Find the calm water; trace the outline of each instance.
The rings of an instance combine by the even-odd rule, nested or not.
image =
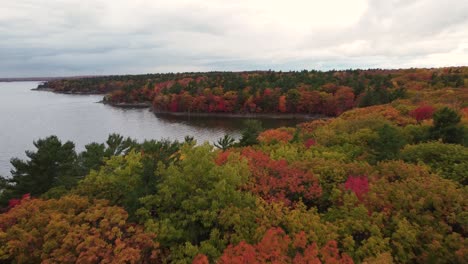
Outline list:
[[[213,142],[227,133],[237,137],[242,126],[242,119],[213,118],[157,117],[147,109],[126,109],[116,108],[96,102],[100,101],[103,96],[95,95],[67,95],[48,92],[31,91],[30,89],[37,87],[38,82],[20,82],[4,83],[0,82],[0,175],[10,175],[11,166],[9,160],[13,157],[25,158],[24,150],[34,150],[33,141],[51,135],[56,135],[63,141],[70,140],[74,142],[78,151],[84,150],[84,145],[93,142],[104,142],[110,133],[117,133],[140,140],[149,139],[161,139],[165,138],[183,140],[186,135],[192,136],[200,143],[206,141]],[[298,122],[293,120],[263,120],[264,127],[291,126]]]

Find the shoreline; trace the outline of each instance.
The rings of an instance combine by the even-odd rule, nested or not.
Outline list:
[[[95,103],[100,103],[114,107],[121,108],[129,108],[142,109],[147,108],[156,115],[176,116],[181,117],[217,117],[237,119],[246,119],[253,118],[266,119],[289,120],[294,119],[305,120],[328,119],[333,118],[324,115],[316,114],[278,113],[212,113],[190,112],[177,112],[161,111],[155,110],[150,102],[130,103],[113,103],[105,101],[104,99]],[[60,94],[83,95],[105,95],[105,93],[87,92],[73,92],[55,91],[50,88],[34,88],[30,90],[36,91],[40,91],[51,92]]]
[[[328,119],[332,118],[322,115],[300,114],[291,114],[269,113],[215,113],[183,112],[155,111],[153,108],[151,111],[156,115],[166,115],[184,117],[213,117],[236,118],[244,118],[275,119],[279,120],[284,119],[290,119],[288,120],[295,119],[309,120],[324,119]]]
[[[38,91],[51,92],[59,94],[77,95],[104,95],[107,93],[95,92],[81,92],[63,91],[55,91],[54,89],[50,88],[32,88],[31,91]]]
[[[106,105],[109,105],[113,107],[122,108],[151,108],[152,104],[150,102],[132,103],[111,103],[104,100],[102,100],[97,103],[102,103]]]

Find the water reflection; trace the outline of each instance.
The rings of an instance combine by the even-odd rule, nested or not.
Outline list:
[[[215,117],[185,116],[177,116],[165,114],[154,114],[159,119],[169,123],[180,123],[192,126],[205,128],[207,127],[216,128],[220,128],[226,130],[239,131],[240,128],[241,130],[246,119],[244,118],[237,118]],[[304,119],[276,119],[256,118],[254,119],[259,120],[264,128],[275,128],[285,126],[295,126],[299,123],[308,121]]]

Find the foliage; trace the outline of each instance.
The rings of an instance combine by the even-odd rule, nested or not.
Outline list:
[[[257,139],[260,133],[263,129],[262,124],[260,121],[256,120],[246,120],[244,123],[244,127],[241,134],[241,137],[238,144],[240,146],[250,146],[256,144],[258,144],[258,139]]]
[[[290,131],[288,131],[285,129],[272,129],[264,131],[258,135],[258,142],[268,144],[282,142],[282,143],[286,143],[292,140],[293,136]]]
[[[225,151],[234,145],[235,139],[231,136],[226,134],[223,138],[218,139],[218,141],[213,145],[220,149],[224,151]]]
[[[337,116],[303,123],[294,128],[279,128],[263,131],[259,122],[247,121],[238,144],[227,135],[216,143],[219,151],[208,144],[198,145],[192,136],[183,141],[148,140],[141,143],[112,134],[105,144],[91,143],[77,155],[71,142],[63,144],[55,138],[42,140],[37,152],[30,152],[29,160],[16,162],[16,178],[0,178],[0,194],[4,207],[0,213],[0,262],[11,263],[93,262],[168,263],[341,263],[467,263],[467,176],[468,166],[466,115],[468,67],[434,69],[366,70],[280,72],[266,71],[244,72],[177,73],[117,76],[51,81],[44,85],[58,92],[85,93],[95,92],[106,93],[105,103],[153,105],[153,110],[185,113],[288,114],[318,117]],[[142,226],[128,221],[140,222],[148,233],[143,233]]]
[[[406,143],[402,134],[398,128],[386,124],[377,130],[377,138],[373,139],[369,142],[370,147],[373,151],[376,157],[377,161],[393,159],[397,157],[400,150]]]
[[[62,186],[70,188],[76,184],[78,177],[75,164],[77,156],[75,150],[74,143],[69,141],[63,144],[56,136],[51,136],[44,139],[40,139],[34,142],[34,146],[36,147],[37,151],[26,151],[27,160],[21,160],[17,158],[12,158],[11,163],[14,168],[12,171],[12,178],[2,178],[5,184],[4,189],[0,194],[0,203],[4,205],[9,199],[16,198],[28,193],[36,197],[48,191],[50,188]]]
[[[296,263],[323,263],[350,263],[354,263],[350,257],[345,254],[340,254],[336,241],[329,241],[323,248],[318,248],[316,243],[308,243],[304,232],[298,233],[292,238],[286,234],[281,228],[270,228],[265,234],[262,240],[258,243],[254,245],[247,244],[243,241],[237,245],[228,247],[220,258],[218,263]]]
[[[407,162],[427,164],[433,172],[438,174],[442,177],[456,181],[464,185],[468,185],[468,148],[459,145],[449,144],[444,144],[440,142],[431,142],[415,145],[408,145],[401,151],[401,158]]]
[[[353,191],[359,200],[362,200],[364,195],[369,191],[369,185],[368,178],[365,176],[349,176],[345,183],[345,188],[349,190]]]
[[[431,135],[433,139],[440,139],[444,142],[447,143],[464,144],[466,129],[458,124],[461,122],[461,116],[455,111],[447,107],[445,107],[435,112],[433,118],[434,124],[430,131]]]
[[[142,157],[140,153],[132,152],[124,156],[113,156],[97,171],[93,171],[85,178],[80,182],[73,192],[76,194],[89,197],[91,199],[106,199],[113,205],[118,205],[122,206],[129,212],[133,214],[138,207],[138,198],[146,194],[141,192],[145,189],[145,184],[142,177],[143,171]]]
[[[308,149],[313,146],[316,145],[316,141],[313,139],[311,138],[309,139],[304,142],[304,146]]]
[[[93,201],[77,196],[67,196],[57,200],[49,200],[45,201],[37,199],[22,202],[8,212],[0,215],[0,260],[16,263],[128,263],[152,263],[158,260],[159,254],[158,244],[153,241],[154,235],[144,233],[141,227],[126,223],[127,215],[125,211],[118,207],[109,206],[106,201],[98,200]]]
[[[120,135],[116,134],[110,134],[107,139],[105,144],[93,143],[89,144],[85,146],[85,151],[81,152],[78,156],[78,160],[77,161],[82,175],[87,175],[91,170],[95,170],[104,164],[104,160],[113,156],[124,155],[137,145],[135,141],[129,138],[124,139],[124,137]]]
[[[377,105],[379,106],[374,106],[362,108],[354,109],[345,113],[340,116],[341,119],[346,120],[354,120],[352,121],[361,120],[367,120],[378,119],[382,118],[391,122],[397,125],[405,125],[415,123],[413,119],[405,116],[400,113],[398,109],[390,105]]]
[[[421,122],[422,120],[431,119],[435,111],[435,109],[433,106],[427,105],[423,105],[415,109],[410,112],[410,115],[414,118],[419,122]]]
[[[431,137],[430,132],[430,126],[420,124],[422,125],[409,125],[403,128],[402,131],[404,137],[408,143],[417,144],[417,143],[421,143],[429,141]]]
[[[383,212],[382,219],[385,233],[390,239],[390,245],[395,261],[401,262],[424,263],[434,261],[442,263],[466,263],[466,254],[463,253],[466,248],[466,237],[467,224],[466,217],[467,195],[466,191],[453,182],[428,173],[423,171],[418,172],[414,171],[418,167],[406,167],[406,177],[396,180],[393,175],[391,182],[386,178],[382,178],[373,184],[367,196],[367,203],[370,212]]]
[[[266,71],[238,72],[177,73],[115,76],[54,80],[38,86],[41,88],[49,88],[57,92],[78,93],[106,93],[105,102],[112,104],[138,103],[151,104],[156,111],[181,112],[191,113],[195,112],[212,113],[273,113],[277,114],[292,113],[336,116],[356,106],[365,106],[388,103],[407,96],[407,90],[415,90],[419,87],[445,87],[449,85],[463,86],[464,71],[455,68],[449,71],[421,69],[423,78],[413,78],[416,74],[410,70],[382,70],[378,69],[334,71],[323,72],[319,71],[281,72]]]
[[[145,222],[148,229],[157,233],[162,245],[172,247],[189,243],[196,246],[209,239],[211,233],[219,227],[218,217],[221,211],[229,206],[235,206],[242,208],[253,206],[253,199],[251,195],[240,191],[240,187],[247,181],[248,173],[247,165],[234,155],[224,164],[220,166],[215,163],[215,155],[212,151],[212,147],[206,144],[198,147],[185,146],[181,148],[183,158],[179,163],[170,165],[166,168],[160,169],[159,173],[163,179],[156,187],[156,194],[147,196],[141,199],[143,206],[139,211],[140,219]],[[214,254],[219,254],[222,248],[218,248]]]
[[[252,175],[252,182],[246,188],[264,199],[268,201],[282,202],[289,205],[302,199],[309,204],[315,199],[320,197],[322,191],[317,178],[312,174],[306,171],[301,170],[289,165],[287,161],[283,160],[273,160],[267,155],[262,152],[247,148],[242,151],[242,156],[246,157],[249,162]]]

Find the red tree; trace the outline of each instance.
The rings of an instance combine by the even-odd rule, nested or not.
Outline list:
[[[249,162],[250,167],[253,177],[251,184],[247,186],[247,189],[259,195],[264,199],[268,201],[278,201],[288,205],[298,201],[302,198],[306,202],[310,201],[320,196],[322,191],[317,178],[312,174],[306,171],[290,166],[286,160],[273,160],[263,152],[254,150],[251,148],[245,148],[242,152],[242,156],[246,157]]]
[[[308,149],[312,146],[316,145],[316,141],[313,139],[309,139],[305,141],[304,144],[306,148],[307,149]]]
[[[286,104],[286,95],[285,97],[284,95],[279,97],[278,107],[278,111],[282,113],[285,113],[287,111]]]
[[[432,118],[434,111],[435,113],[435,108],[429,105],[424,105],[417,108],[410,112],[410,116],[411,116],[417,120],[419,122],[423,120],[424,120]]]
[[[369,190],[369,185],[368,178],[365,176],[349,176],[346,182],[345,183],[345,188],[354,192],[360,201],[363,197]]]

